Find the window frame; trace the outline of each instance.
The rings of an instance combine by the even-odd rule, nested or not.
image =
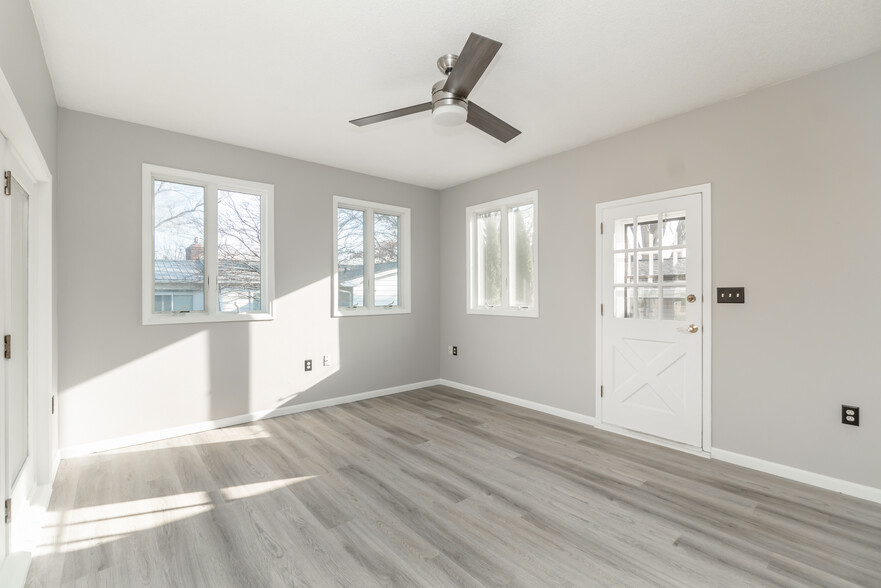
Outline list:
[[[411,313],[411,240],[410,236],[411,214],[410,208],[334,195],[332,213],[333,230],[331,295],[332,293],[332,317],[370,316]],[[349,307],[341,309],[339,305],[339,261],[338,257],[339,233],[339,208],[365,211],[364,240],[365,244],[364,267],[365,282],[364,293],[364,305],[359,307]],[[398,241],[398,266],[399,304],[393,307],[382,306],[374,307],[375,277],[374,263],[375,251],[371,246],[369,255],[367,245],[373,243],[375,214],[395,215],[400,218]]]
[[[273,320],[274,294],[274,241],[273,230],[274,208],[274,185],[270,184],[232,178],[144,163],[142,169],[142,325],[205,323]],[[185,312],[154,312],[154,279],[154,179],[196,186],[204,188],[204,233],[203,237],[205,277],[204,294],[204,310]],[[217,200],[219,191],[229,191],[259,196],[261,200],[260,223],[261,232],[260,253],[262,310],[237,313],[219,312],[217,279],[218,271]]]
[[[467,240],[466,251],[466,314],[539,318],[539,195],[537,189],[529,192],[485,202],[467,207],[465,211]],[[528,307],[515,307],[510,305],[509,277],[511,272],[512,257],[508,223],[510,210],[514,207],[533,204],[533,256],[534,278],[534,304]],[[478,296],[478,261],[476,257],[478,251],[477,228],[479,215],[496,210],[500,211],[500,220],[502,303],[500,306],[481,306],[477,304]]]

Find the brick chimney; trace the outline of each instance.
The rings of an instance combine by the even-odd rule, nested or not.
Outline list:
[[[186,260],[202,260],[204,252],[204,246],[196,240],[194,243],[186,248]]]

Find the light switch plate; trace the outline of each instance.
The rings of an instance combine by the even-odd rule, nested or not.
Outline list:
[[[719,287],[717,290],[717,303],[745,303],[745,287]]]

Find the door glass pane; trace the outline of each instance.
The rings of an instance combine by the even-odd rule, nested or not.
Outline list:
[[[675,287],[663,287],[663,298],[662,319],[669,320],[686,320],[686,286],[677,286]]]
[[[648,215],[637,218],[637,248],[657,247],[658,243],[658,215]]]
[[[501,215],[500,211],[496,210],[477,215],[477,256],[478,306],[499,306],[501,302],[501,246],[500,225]]]
[[[686,248],[676,248],[678,249],[664,250],[662,251],[664,282],[679,281],[686,281]]]
[[[6,362],[8,398],[7,402],[8,470],[8,482],[14,483],[28,455],[28,439],[29,435],[28,418],[28,286],[28,195],[20,185],[13,179],[12,183],[11,206],[11,313],[9,317],[9,334],[11,338],[11,357]]]
[[[658,273],[659,269],[658,262],[658,252],[640,252],[636,254],[637,262],[638,281],[641,283],[658,283]]]
[[[204,207],[205,191],[203,187],[159,180],[155,180],[153,205],[154,293],[159,290],[171,290],[192,295],[194,300],[192,311],[204,311]],[[171,311],[169,308],[159,312]]]
[[[633,249],[635,244],[634,239],[633,218],[616,219],[613,237],[613,246],[615,250]]]
[[[615,287],[614,292],[614,314],[615,318],[634,318],[634,306],[636,289],[632,287]]]
[[[338,308],[364,307],[364,262],[365,238],[364,234],[365,212],[360,210],[349,209],[338,207],[338,260]]]
[[[374,305],[391,307],[400,305],[399,274],[399,240],[400,216],[374,213],[374,286]]]
[[[664,213],[664,219],[661,246],[674,246],[686,244],[685,235],[685,212],[683,211]]]
[[[654,287],[647,288],[641,287],[637,289],[638,300],[637,298],[637,306],[638,318],[643,319],[655,319],[659,318],[658,288]]]
[[[511,257],[510,278],[510,305],[517,307],[530,307],[534,305],[534,208],[533,204],[529,204],[510,208],[508,222]]]
[[[634,279],[633,271],[634,272],[633,266],[634,254],[630,252],[618,253],[614,254],[614,283],[633,283]]]
[[[261,252],[261,197],[258,195],[218,190],[217,214],[218,224],[218,308],[220,312],[253,312],[262,310]],[[174,307],[185,306],[187,300],[175,294]]]

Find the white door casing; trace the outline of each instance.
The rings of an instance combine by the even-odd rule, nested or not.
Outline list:
[[[599,426],[643,436],[656,441],[694,450],[709,448],[709,378],[705,369],[709,346],[709,305],[704,303],[704,294],[709,291],[709,268],[702,258],[708,244],[709,184],[597,205],[597,214],[602,233],[598,235],[597,283],[601,312],[598,318],[598,352],[597,419]]]
[[[6,476],[11,467],[5,462],[6,378],[5,366],[0,358],[0,430],[0,441],[4,446],[0,453],[0,485],[4,492],[0,499],[12,498],[12,524],[0,530],[0,586],[13,586],[23,584],[35,535],[31,533],[48,501],[52,481],[58,466],[58,413],[55,398],[54,346],[53,225],[53,179],[46,161],[4,73],[0,70],[0,171],[9,170],[28,194],[28,283],[27,344],[28,430],[27,457],[14,482]],[[7,321],[11,320],[7,287],[11,267],[6,239],[9,232],[4,229],[0,238],[0,324],[6,332]],[[12,203],[0,188],[0,223],[7,223],[11,210],[2,208]]]

